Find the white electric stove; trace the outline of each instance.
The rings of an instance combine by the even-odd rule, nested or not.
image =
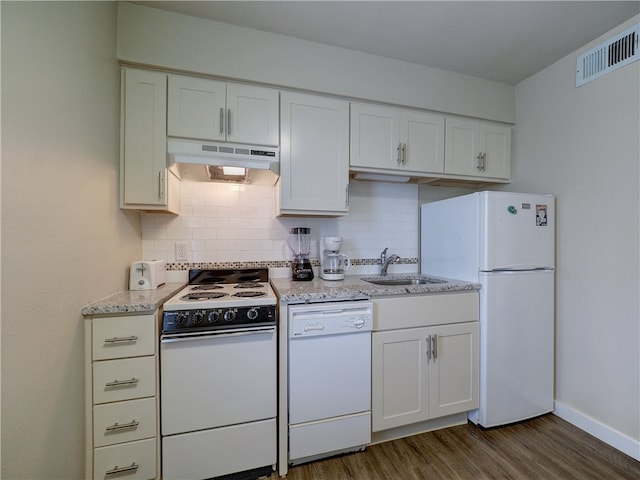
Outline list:
[[[277,327],[276,297],[268,282],[268,269],[245,270],[190,270],[189,285],[164,304],[160,353],[161,365],[161,414],[163,479],[192,480],[234,478],[250,479],[268,476],[275,470],[277,437],[276,414],[277,369],[276,365]]]

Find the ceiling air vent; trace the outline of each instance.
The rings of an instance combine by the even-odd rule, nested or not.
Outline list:
[[[608,73],[635,61],[640,59],[639,43],[640,29],[640,24],[638,24],[579,56],[577,60],[577,64],[576,87],[579,87]]]

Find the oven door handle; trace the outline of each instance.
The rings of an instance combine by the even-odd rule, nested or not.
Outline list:
[[[249,329],[226,330],[220,333],[204,332],[200,333],[196,332],[192,332],[181,334],[180,333],[161,336],[161,344],[174,343],[214,338],[218,339],[223,338],[242,336],[269,333],[276,333],[276,326],[267,326],[265,327],[257,327]]]

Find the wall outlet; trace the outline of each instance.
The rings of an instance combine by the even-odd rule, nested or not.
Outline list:
[[[175,257],[176,261],[184,261],[188,260],[187,251],[187,244],[183,242],[176,242],[175,245]]]

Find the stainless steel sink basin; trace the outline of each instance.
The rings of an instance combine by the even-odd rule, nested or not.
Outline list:
[[[447,283],[447,281],[439,279],[426,277],[410,278],[393,278],[376,277],[372,278],[361,278],[366,282],[378,285],[398,286],[421,285],[428,284],[432,284]]]

